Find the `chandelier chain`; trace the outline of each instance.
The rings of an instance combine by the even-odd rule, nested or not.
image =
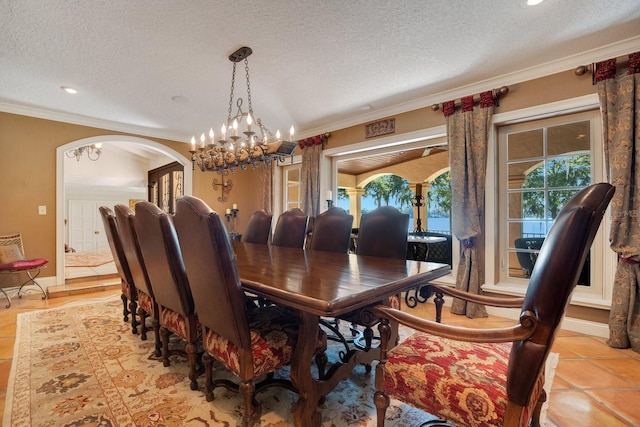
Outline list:
[[[246,76],[247,90],[248,110],[251,115],[253,115],[252,104],[251,92],[250,87],[250,80],[249,73],[248,58],[245,58],[245,68]]]
[[[236,70],[236,64],[235,61],[233,64],[233,68],[231,86],[229,103],[228,112],[228,118],[227,123],[228,125],[231,120],[232,114],[232,105],[234,97],[235,76]]]

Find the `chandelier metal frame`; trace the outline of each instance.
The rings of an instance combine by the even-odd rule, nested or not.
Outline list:
[[[65,152],[66,156],[70,158],[75,158],[79,162],[83,154],[86,153],[88,159],[92,161],[97,161],[100,157],[102,150],[102,143],[96,143],[89,145],[81,146],[74,149],[69,150]]]
[[[290,138],[286,141],[281,139],[279,129],[275,135],[262,123],[260,118],[256,119],[253,111],[251,93],[248,58],[252,53],[252,49],[248,47],[242,47],[229,55],[229,59],[233,64],[227,122],[222,125],[220,138],[216,141],[212,127],[207,138],[203,132],[197,147],[195,136],[191,140],[191,158],[193,164],[199,167],[201,171],[214,171],[225,175],[238,169],[245,170],[250,166],[255,169],[262,165],[266,168],[274,162],[284,162],[287,155],[292,157],[298,142],[293,141],[293,125],[290,130]],[[242,111],[243,99],[238,97],[235,104],[238,110],[233,115],[236,64],[244,60],[245,66],[248,111]],[[239,132],[244,136],[240,136],[238,129],[242,126],[246,126],[246,130]],[[255,125],[259,131],[259,135],[252,130]]]

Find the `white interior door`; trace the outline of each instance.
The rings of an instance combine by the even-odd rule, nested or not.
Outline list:
[[[103,205],[109,205],[109,202],[81,200],[69,200],[69,238],[70,246],[78,252],[109,251],[108,242],[98,208]]]

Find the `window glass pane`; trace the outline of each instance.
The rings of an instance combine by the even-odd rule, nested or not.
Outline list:
[[[590,151],[590,121],[581,121],[578,122],[549,127],[547,130],[547,155],[551,156],[582,151]]]
[[[542,169],[541,167],[543,163],[541,160],[534,160],[532,161],[508,163],[508,183],[509,189],[530,188],[544,188],[544,183],[542,179],[540,179],[542,173]]]
[[[579,190],[577,189],[570,190],[569,188],[564,190],[553,190],[548,192],[547,211],[547,219],[554,220],[559,212],[562,208]]]
[[[565,188],[569,187],[574,188],[582,188],[590,184],[591,178],[591,170],[590,157],[587,153],[582,155],[564,156],[551,159],[546,163],[547,187],[552,188]]]
[[[543,129],[536,129],[529,131],[509,134],[507,138],[508,154],[508,160],[515,160],[529,158],[539,157],[544,155],[543,148]]]
[[[544,191],[526,191],[522,192],[513,192],[509,194],[508,211],[508,219],[518,219],[522,218],[529,219],[543,219],[545,214],[545,195]]]

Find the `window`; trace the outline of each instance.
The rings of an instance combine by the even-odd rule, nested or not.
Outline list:
[[[497,130],[497,191],[495,198],[498,219],[494,227],[488,219],[487,235],[497,235],[493,250],[496,254],[493,272],[488,270],[486,287],[490,290],[503,290],[509,293],[523,293],[543,241],[560,210],[575,193],[594,182],[604,181],[599,111],[594,110],[548,118],[527,121],[499,126]],[[605,285],[612,280],[604,270],[611,251],[606,252],[606,233],[603,225],[588,258],[578,284],[575,294],[590,300],[606,300],[609,293],[604,290]]]
[[[301,165],[299,164],[284,167],[284,194],[285,196],[284,205],[286,211],[292,208],[301,208]]]

